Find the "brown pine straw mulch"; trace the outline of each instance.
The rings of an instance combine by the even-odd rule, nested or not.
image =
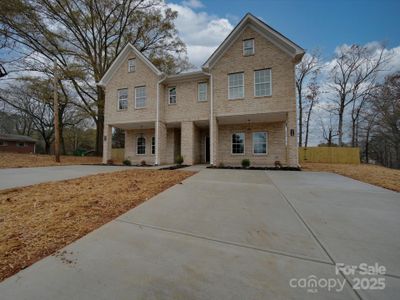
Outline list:
[[[317,163],[301,163],[302,170],[307,171],[319,171],[332,172],[358,180],[364,182],[375,185],[398,192],[400,192],[400,170],[388,168],[376,165],[366,164],[361,164],[357,165],[351,164],[339,164]]]
[[[195,173],[183,171],[128,170],[124,171],[94,175],[70,180],[39,184],[27,187],[4,190],[0,191],[0,281],[14,274],[41,259],[53,253],[150,198],[190,176]]]

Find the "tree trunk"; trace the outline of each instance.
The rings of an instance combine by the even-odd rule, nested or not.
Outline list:
[[[302,143],[303,125],[303,112],[302,101],[301,90],[298,89],[298,94],[299,100],[298,104],[299,114],[299,135],[298,146],[301,147],[302,147]]]
[[[98,86],[97,88],[98,102],[97,104],[98,108],[98,113],[96,123],[96,151],[98,155],[102,155],[103,149],[103,143],[104,123],[104,111],[105,97],[105,93],[102,87]]]
[[[352,137],[351,146],[354,147],[356,146],[356,121],[353,117],[352,120]]]
[[[369,162],[369,139],[370,129],[368,128],[366,133],[366,137],[365,152],[365,158],[367,165]]]
[[[338,143],[340,147],[343,147],[343,118],[344,108],[342,104],[340,108],[339,107],[339,112],[338,129]]]

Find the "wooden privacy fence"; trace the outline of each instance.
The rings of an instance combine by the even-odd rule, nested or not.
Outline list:
[[[304,162],[325,163],[332,163],[355,164],[360,164],[360,149],[357,147],[309,147],[305,148],[303,147],[299,147],[299,159],[300,163]]]
[[[111,156],[113,161],[117,161],[122,162],[124,159],[124,148],[114,148],[116,149],[112,149],[112,151]]]

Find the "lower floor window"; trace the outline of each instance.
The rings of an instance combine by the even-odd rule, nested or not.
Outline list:
[[[232,136],[232,154],[244,154],[244,141],[245,137],[244,133],[233,133]]]
[[[143,137],[138,137],[137,140],[137,149],[136,153],[139,154],[145,154],[146,152],[146,139]]]
[[[151,152],[152,155],[156,154],[155,153],[155,137],[152,137]]]
[[[253,153],[256,154],[267,154],[267,133],[265,132],[254,132],[253,135]]]

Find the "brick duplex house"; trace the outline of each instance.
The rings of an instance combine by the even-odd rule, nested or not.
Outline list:
[[[103,163],[111,158],[112,137],[112,127],[125,129],[125,158],[137,163],[144,160],[149,164],[172,164],[178,154],[183,155],[185,164],[209,163],[213,165],[240,165],[243,158],[249,158],[252,165],[265,166],[273,165],[277,160],[283,165],[298,166],[298,155],[296,126],[295,65],[301,60],[304,53],[303,49],[251,14],[246,15],[217,49],[203,65],[201,71],[189,72],[176,75],[165,75],[154,66],[146,57],[130,44],[124,48],[98,84],[104,87],[106,95],[105,108]]]

